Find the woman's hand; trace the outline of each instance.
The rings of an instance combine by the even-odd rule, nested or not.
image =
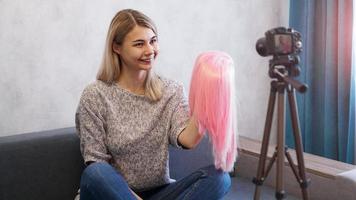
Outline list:
[[[189,121],[187,127],[179,134],[178,138],[178,142],[185,147],[189,149],[195,148],[199,143],[201,140],[203,136],[203,134],[200,134],[198,130],[198,123],[194,116],[192,116]]]

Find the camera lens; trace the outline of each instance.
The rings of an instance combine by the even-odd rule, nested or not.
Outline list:
[[[264,56],[268,56],[267,44],[266,43],[266,38],[261,38],[257,40],[256,45],[256,51],[257,51],[259,55]]]

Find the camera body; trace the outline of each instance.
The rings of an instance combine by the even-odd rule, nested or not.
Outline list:
[[[277,28],[272,29],[265,32],[265,37],[258,39],[256,43],[256,49],[260,56],[267,56],[271,55],[276,56],[293,55],[301,53],[302,47],[301,34],[298,32],[290,28],[281,27],[277,27]]]

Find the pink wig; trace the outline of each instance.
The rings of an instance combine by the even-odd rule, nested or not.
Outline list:
[[[190,87],[189,99],[190,111],[190,116],[194,115],[197,120],[199,128],[199,133],[204,134],[207,130],[213,146],[213,153],[215,161],[215,168],[230,172],[233,168],[237,155],[237,132],[235,92],[234,66],[232,58],[227,53],[216,51],[201,53],[197,59],[193,71]]]

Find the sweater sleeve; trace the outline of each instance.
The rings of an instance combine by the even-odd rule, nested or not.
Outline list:
[[[173,105],[173,110],[170,125],[171,123],[169,134],[169,143],[176,147],[181,148],[181,147],[178,142],[178,137],[181,132],[185,129],[188,123],[189,119],[189,107],[188,103],[184,90],[183,86],[179,85],[179,86],[175,95],[174,96],[173,101],[174,101]]]
[[[108,162],[111,158],[107,150],[106,143],[105,120],[103,116],[105,112],[105,108],[100,100],[100,95],[96,88],[89,86],[83,91],[76,113],[75,118],[77,133],[80,139],[80,147],[83,158],[85,163],[92,161],[97,162]]]

